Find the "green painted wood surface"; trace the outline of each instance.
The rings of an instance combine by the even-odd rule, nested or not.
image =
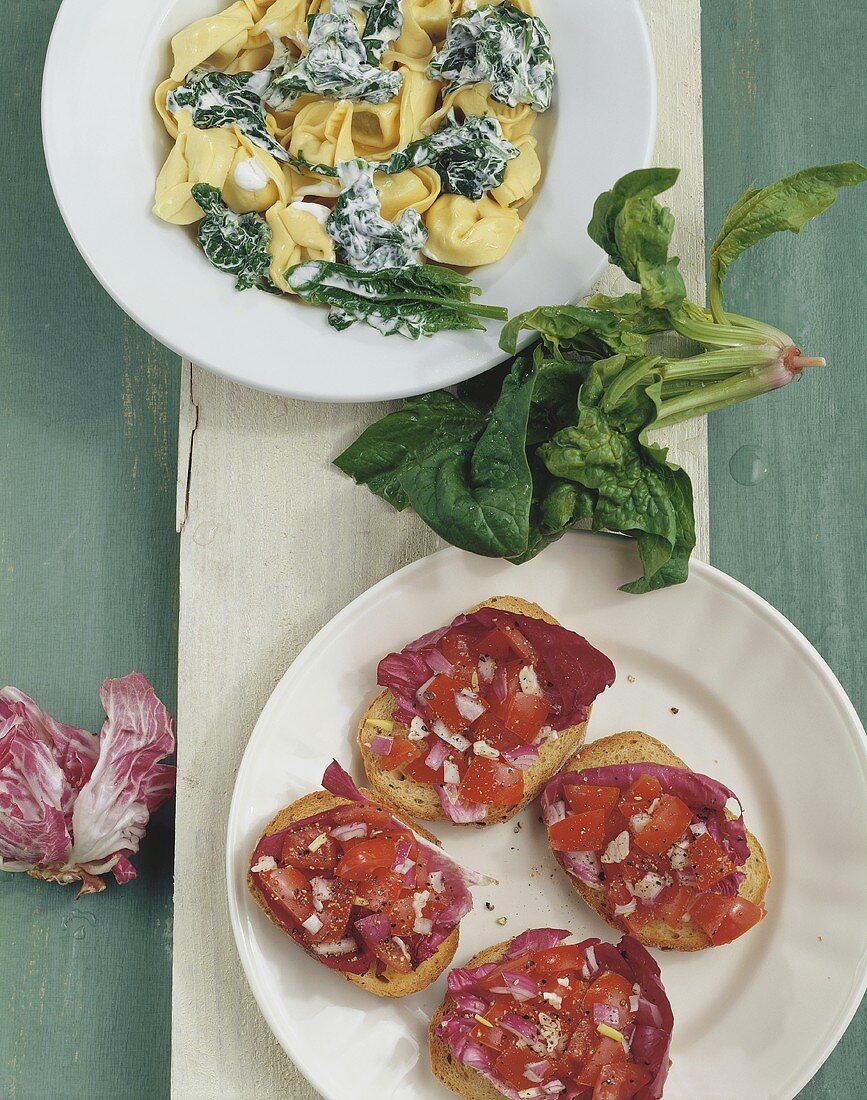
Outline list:
[[[52,202],[39,147],[37,108],[42,61],[58,0],[4,0],[7,55],[21,60],[0,73],[10,150],[0,177],[5,228],[0,297],[3,436],[0,465],[0,680],[16,683],[59,717],[96,730],[101,719],[97,693],[101,678],[137,668],[149,675],[167,704],[174,705],[178,554],[173,528],[177,363],[117,310],[94,282],[68,239]],[[813,639],[864,713],[865,693],[860,627],[867,613],[867,591],[863,582],[866,389],[863,377],[865,196],[849,194],[801,239],[775,240],[743,261],[731,280],[731,302],[796,333],[812,354],[826,354],[832,369],[767,400],[715,415],[711,423],[713,561],[769,598]],[[134,883],[73,905],[70,891],[0,874],[0,1095],[4,1100],[162,1098],[168,1094],[171,921],[171,809],[154,820]],[[711,0],[703,13],[708,231],[714,233],[723,211],[751,178],[765,181],[802,165],[867,153],[864,110],[867,88],[862,55],[867,19],[861,0]],[[829,1062],[802,1095],[809,1100],[861,1097],[867,1090],[867,1016],[863,1011]],[[728,459],[743,445],[765,453],[770,474],[749,488],[731,478]]]
[[[867,554],[867,436],[867,376],[865,370],[867,235],[867,186],[847,193],[800,237],[783,234],[754,249],[732,270],[727,299],[733,309],[769,321],[795,336],[809,355],[825,355],[830,366],[777,394],[710,417],[711,550],[713,563],[762,594],[806,633],[835,671],[863,717],[867,711],[863,634],[867,605],[864,565]],[[867,6],[860,0],[706,0],[703,9],[706,211],[708,237],[712,239],[728,206],[753,179],[763,183],[808,165],[867,156],[867,69],[863,57],[867,33]],[[863,1006],[840,1045],[801,1096],[806,1100],[867,1096],[867,1007]],[[769,473],[762,481],[746,487],[730,476],[730,458],[743,446],[763,452]]]
[[[97,731],[103,718],[98,693],[102,679],[137,669],[147,674],[170,709],[176,705],[177,542],[173,523],[178,377],[178,361],[138,329],[106,296],[80,260],[54,205],[41,154],[39,122],[40,72],[58,0],[3,0],[5,63],[0,72],[6,143],[0,182],[3,240],[0,252],[0,411],[0,684],[14,683],[63,720]],[[5,1100],[157,1100],[168,1093],[170,1022],[172,820],[171,803],[157,814],[136,863],[139,879],[75,903],[74,890],[0,873],[0,1096]]]

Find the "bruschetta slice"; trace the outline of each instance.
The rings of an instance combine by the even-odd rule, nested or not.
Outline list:
[[[541,800],[551,850],[584,900],[612,926],[630,933],[653,948],[692,951],[726,944],[744,934],[765,916],[764,899],[771,875],[762,845],[745,827],[742,806],[733,792],[714,779],[693,772],[665,745],[642,732],[623,732],[586,745],[563,772],[549,781]]]
[[[669,1067],[669,1051],[674,1020],[656,962],[635,938],[625,935],[617,946],[594,938],[570,944],[567,930],[542,928],[530,931],[480,952],[463,968],[452,970],[448,978],[448,995],[433,1017],[428,1038],[433,1072],[451,1090],[467,1100],[547,1100],[558,1097],[651,1100],[661,1097]]]
[[[583,742],[593,700],[616,678],[612,662],[582,637],[566,629],[536,604],[510,596],[492,598],[384,659],[378,665],[378,683],[386,689],[367,710],[359,726],[358,741],[369,780],[382,797],[412,816],[426,820],[448,819],[457,824],[487,825],[510,819],[538,795],[547,780],[561,768]]]
[[[349,775],[334,761],[323,776],[323,790],[306,795],[281,811],[267,826],[250,859],[247,881],[251,894],[267,916],[314,959],[379,997],[402,997],[428,987],[450,963],[459,942],[459,922],[473,908],[469,887],[483,879],[459,867],[441,851],[437,839],[356,786]]]

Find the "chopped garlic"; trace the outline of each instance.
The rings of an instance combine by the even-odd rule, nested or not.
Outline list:
[[[409,741],[419,741],[424,739],[430,731],[424,722],[420,717],[415,716],[412,720],[409,730],[408,737]]]
[[[686,865],[688,861],[687,850],[688,842],[679,842],[671,847],[667,853],[673,870],[678,871],[682,870]]]
[[[630,826],[634,834],[638,834],[647,826],[650,821],[650,814],[643,811],[631,816],[630,821]]]
[[[545,991],[542,995],[543,999],[552,1005],[555,1009],[559,1010],[562,1006],[562,996],[556,993],[549,991]]]
[[[264,855],[258,861],[250,870],[254,873],[260,873],[276,869],[277,867],[277,863],[273,856]]]
[[[646,901],[651,901],[655,899],[666,886],[670,885],[672,881],[670,877],[650,872],[642,877],[634,886],[632,892],[634,896]]]
[[[529,665],[522,668],[519,673],[519,684],[522,692],[529,695],[541,696],[541,689],[536,672],[533,666]]]
[[[499,750],[490,745],[485,740],[479,740],[473,743],[473,751],[475,755],[494,760],[499,759],[500,755]]]
[[[556,1019],[541,1011],[538,1018],[539,1032],[548,1052],[552,1053],[557,1050],[563,1039],[560,1023]]]
[[[570,988],[570,983],[569,979],[565,977],[557,978],[557,984],[565,988]]]
[[[302,926],[311,936],[316,934],[323,928],[323,922],[315,913],[302,922]]]
[[[601,858],[601,863],[618,863],[623,861],[629,853],[630,847],[630,842],[629,833],[625,830],[620,833],[610,842]]]

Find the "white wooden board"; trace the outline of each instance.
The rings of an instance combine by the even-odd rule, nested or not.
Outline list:
[[[173,1100],[314,1100],[317,1096],[280,1049],[260,1015],[243,977],[229,929],[224,886],[224,837],[234,777],[246,742],[264,703],[293,658],[316,631],[355,596],[392,571],[440,547],[440,541],[412,514],[399,515],[330,466],[330,460],[388,406],[311,405],[246,390],[184,363],[179,455],[178,524],[181,534],[178,727],[179,731],[173,981],[172,1092]],[[703,179],[699,0],[644,0],[657,60],[660,94],[657,163],[683,168],[674,199],[679,224],[675,243],[692,297],[704,294]],[[707,432],[703,421],[679,426],[665,436],[674,456],[691,474],[695,491],[699,557],[708,558]],[[600,284],[608,293],[619,289],[609,272]]]

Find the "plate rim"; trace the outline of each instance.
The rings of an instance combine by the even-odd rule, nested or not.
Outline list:
[[[279,1045],[309,1083],[329,1100],[343,1100],[324,1089],[315,1069],[303,1052],[290,1051],[280,1036],[269,1008],[260,1001],[253,981],[252,962],[242,931],[242,918],[235,894],[238,884],[233,866],[236,849],[232,846],[241,811],[238,796],[239,781],[256,740],[290,681],[301,674],[326,640],[323,635],[339,628],[357,607],[375,599],[378,592],[397,577],[420,571],[431,558],[464,557],[465,551],[449,546],[407,564],[387,575],[355,597],[317,631],[303,647],[276,684],[258,717],[246,745],[236,774],[226,829],[226,893],[232,934],[248,985],[258,1008]],[[867,791],[867,732],[851,700],[831,667],[803,632],[767,600],[742,582],[707,562],[692,559],[691,573],[764,618],[812,664],[846,723],[846,730],[861,764],[862,776]],[[854,981],[814,1062],[789,1084],[786,1100],[794,1100],[822,1067],[836,1048],[867,994],[867,957],[862,955],[854,972]],[[626,541],[626,537],[610,533],[571,531],[565,537]]]
[[[122,300],[101,270],[81,235],[75,230],[67,205],[63,200],[57,161],[53,158],[51,137],[53,126],[49,101],[49,87],[56,71],[55,60],[63,37],[61,23],[76,6],[84,4],[87,0],[62,0],[54,20],[43,67],[40,97],[40,119],[43,153],[53,197],[67,232],[92,275],[117,306],[148,334],[177,356],[233,383],[261,392],[320,403],[359,404],[405,399],[420,394],[416,386],[392,385],[361,391],[344,392],[337,396],[332,393],[316,389],[315,384],[302,389],[293,386],[291,377],[273,382],[261,378],[251,379],[231,365],[224,367],[213,366],[212,356],[203,357],[192,355],[179,338],[169,338],[143,317],[141,309]],[[640,0],[626,0],[637,14],[639,32],[650,80],[649,112],[650,120],[645,147],[637,167],[646,168],[652,164],[658,131],[659,84],[649,25]],[[435,388],[444,388],[478,376],[508,358],[502,352],[496,360],[467,375],[465,368],[455,370],[440,381]],[[607,258],[602,257],[592,273],[592,287],[609,264]],[[532,333],[519,335],[518,352],[525,350],[532,340]],[[578,301],[582,295],[569,297],[569,302]],[[455,355],[455,363],[462,361],[462,356]]]

